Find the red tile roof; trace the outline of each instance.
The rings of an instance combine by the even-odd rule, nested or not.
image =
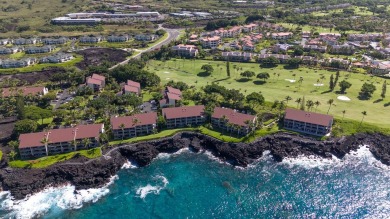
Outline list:
[[[202,116],[204,113],[204,106],[202,105],[199,105],[195,106],[188,106],[182,107],[166,108],[162,109],[162,113],[165,117],[167,119],[183,118],[192,117]]]
[[[103,124],[91,124],[89,125],[79,125],[75,127],[70,128],[58,129],[53,129],[45,132],[22,134],[19,137],[19,148],[25,148],[43,146],[45,145],[41,141],[47,136],[49,143],[70,142],[76,139],[81,140],[85,138],[98,138],[103,128]]]
[[[257,116],[245,114],[237,112],[235,110],[227,108],[215,107],[214,110],[214,114],[213,112],[212,118],[221,119],[224,115],[228,120],[228,122],[233,124],[242,126],[246,126],[248,125],[244,123],[247,121],[253,121],[256,117]]]
[[[157,122],[157,113],[153,112],[150,113],[138,114],[132,116],[118,117],[111,117],[111,125],[113,130],[118,129],[120,129],[120,125],[123,124],[125,125],[125,128],[131,128],[142,125],[147,125],[156,124]],[[136,124],[134,119],[137,119],[138,121]]]
[[[129,86],[135,87],[141,89],[140,83],[130,80],[128,80],[127,83],[128,87]]]
[[[308,112],[300,110],[288,108],[287,110],[286,108],[285,119],[286,119],[298,121],[308,123],[320,125],[324,126],[328,126],[331,122],[333,120],[333,116],[322,114],[310,112]]]
[[[179,95],[172,93],[168,92],[167,94],[167,98],[170,99],[177,100],[181,100],[181,99],[180,95]]]
[[[138,94],[139,94],[139,88],[133,86],[125,85],[124,88],[124,90],[128,92],[132,92]]]
[[[89,84],[102,85],[103,81],[93,78],[88,77],[87,80],[87,84]]]
[[[171,93],[179,95],[182,95],[182,92],[178,89],[168,86],[167,85],[167,90],[170,94]]]
[[[93,74],[92,77],[94,79],[100,80],[101,81],[105,81],[105,77],[97,74]]]
[[[44,93],[44,91],[45,87],[16,87],[14,88],[2,88],[3,91],[2,94],[3,97],[15,96],[16,95],[20,92],[24,95],[22,96],[26,96],[30,94],[33,95],[39,95]],[[0,89],[1,91],[1,87]],[[12,90],[13,89],[15,90]]]

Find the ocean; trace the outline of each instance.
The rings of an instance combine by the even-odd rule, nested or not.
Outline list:
[[[14,201],[7,192],[0,193],[0,217],[5,218],[76,218],[80,219],[99,218],[115,219],[120,218],[376,218],[390,218],[390,168],[382,164],[373,157],[366,146],[362,146],[358,151],[348,154],[345,158],[326,160],[314,157],[303,157],[287,159],[280,163],[274,162],[268,153],[248,168],[235,168],[214,158],[208,152],[196,154],[184,149],[174,154],[161,154],[147,167],[138,168],[130,163],[125,164],[121,171],[103,188],[83,190],[74,192],[74,186],[64,186],[60,188],[51,188],[19,201]]]

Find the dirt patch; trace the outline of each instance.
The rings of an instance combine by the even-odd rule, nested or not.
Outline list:
[[[6,79],[18,79],[20,82],[19,86],[20,85],[25,84],[30,85],[34,84],[39,81],[40,81],[44,82],[49,81],[51,75],[57,73],[64,73],[66,69],[62,68],[50,68],[42,71],[23,73],[21,73],[9,75],[0,75],[0,82]]]
[[[87,49],[77,52],[77,53],[83,56],[84,60],[76,65],[79,68],[84,70],[85,69],[89,66],[97,66],[102,64],[105,62],[109,62],[113,64],[114,65],[125,60],[127,56],[128,57],[132,54],[128,52],[123,50],[118,49],[106,48],[89,48],[91,49]]]

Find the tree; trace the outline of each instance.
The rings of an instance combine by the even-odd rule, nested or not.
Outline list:
[[[293,99],[289,96],[287,96],[286,95],[285,100],[288,105],[288,101],[292,100]]]
[[[256,75],[255,74],[253,71],[247,71],[249,70],[242,72],[240,75],[243,77],[245,77],[249,79],[250,78]]]
[[[208,74],[210,74],[214,71],[213,67],[209,64],[204,64],[206,65],[202,65],[201,70],[202,70]]]
[[[329,85],[329,89],[332,90],[333,90],[334,84],[334,80],[333,73],[330,77]]]
[[[227,77],[230,77],[230,63],[228,60],[226,63],[226,67]]]
[[[45,136],[41,139],[41,143],[44,144],[46,153],[46,157],[47,156],[49,155],[48,148],[49,141],[48,136],[50,134],[45,134]]]
[[[318,106],[322,104],[318,101],[317,101],[315,102],[314,103],[315,107],[316,106],[315,110],[317,111]]]
[[[359,99],[366,100],[370,99],[371,98],[373,93],[374,93],[376,89],[375,85],[367,83],[364,83],[362,86],[361,91],[359,93]]]
[[[352,84],[345,80],[344,80],[340,82],[339,81],[340,91],[341,93],[345,93],[346,90],[351,87]]]
[[[16,110],[18,119],[25,119],[25,113],[24,104],[24,100],[22,96],[17,96],[16,99]]]
[[[90,138],[85,138],[82,140],[82,144],[87,148],[89,148],[89,145],[93,142],[91,142]]]
[[[300,110],[305,110],[305,96],[303,96],[303,97],[300,104],[302,104],[300,106]]]
[[[269,57],[268,57],[262,60],[262,65],[261,63],[260,67],[267,67],[269,68],[274,67],[281,62],[275,57],[271,56]]]
[[[16,159],[17,155],[17,154],[13,149],[9,154],[10,159],[13,161]]]
[[[246,97],[247,102],[253,105],[254,106],[261,105],[263,104],[265,100],[262,94],[260,93],[262,92],[254,92],[252,93],[247,96]]]
[[[326,102],[329,104],[329,108],[328,109],[327,114],[329,114],[330,109],[334,101],[333,99],[330,99]]]
[[[383,100],[386,96],[387,83],[385,79],[384,82],[382,86],[382,89],[381,96]]]
[[[259,73],[257,76],[257,78],[261,79],[265,82],[270,76],[269,73],[263,72],[264,73]]]
[[[52,110],[47,109],[43,109],[39,107],[35,106],[27,106],[29,107],[25,107],[25,118],[27,119],[36,120],[41,119],[41,124],[43,124],[43,119],[52,117],[53,115],[53,114]]]
[[[125,124],[123,123],[122,122],[119,126],[120,130],[121,128],[122,134],[122,141],[124,138],[124,134]]]
[[[288,60],[287,63],[289,68],[295,68],[293,69],[298,68],[299,68],[299,66],[302,62],[302,60],[297,58],[292,58]]]
[[[366,115],[367,117],[367,113],[368,112],[364,111],[362,113],[362,119],[360,124],[359,127],[359,129],[365,117]]]
[[[135,117],[135,119],[134,117],[132,121],[133,123],[133,127],[135,127],[134,129],[135,131],[135,136],[137,136],[137,130],[136,132],[137,128],[136,127],[138,124],[140,122],[139,119]]]
[[[296,99],[295,102],[297,103],[297,107],[298,109],[300,102],[301,104],[302,99],[300,98]]]
[[[343,110],[342,112],[343,116],[342,119],[343,121],[346,111],[346,110]]]
[[[337,70],[336,75],[333,83],[333,87],[331,88],[332,92],[337,84],[340,74],[339,70],[338,72]]]
[[[8,145],[12,150],[17,151],[18,151],[19,144],[18,141],[13,140],[13,141],[8,142]]]
[[[295,57],[296,56],[302,56],[304,52],[302,46],[295,46],[294,49],[293,53]]]
[[[28,119],[23,119],[25,120],[20,120],[15,123],[14,132],[17,134],[28,133],[35,132],[37,129],[38,125],[36,121]]]
[[[311,111],[314,105],[314,102],[312,100],[308,100],[306,103],[306,104],[308,111]]]

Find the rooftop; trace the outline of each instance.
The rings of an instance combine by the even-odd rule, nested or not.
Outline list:
[[[212,116],[212,118],[221,119],[224,115],[228,121],[228,122],[233,124],[242,126],[246,126],[248,125],[244,123],[247,121],[253,121],[256,117],[257,116],[246,114],[240,113],[235,110],[227,108],[215,107],[214,112]]]
[[[141,87],[140,83],[130,80],[127,80],[127,85],[130,86],[135,87],[140,89]]]
[[[13,96],[20,93],[19,92],[24,96],[30,95],[28,94],[35,95],[44,94],[45,87],[17,87],[15,88],[2,88],[3,92],[2,91],[2,96],[5,97]]]
[[[204,112],[204,106],[202,105],[197,105],[195,106],[188,106],[182,107],[166,108],[162,109],[162,113],[165,117],[166,119],[185,118],[190,117],[194,117],[203,116]]]
[[[286,119],[298,121],[308,123],[320,125],[324,126],[328,126],[331,122],[333,120],[333,116],[322,114],[310,112],[294,109],[288,108],[287,110],[286,108],[285,119]]]
[[[132,115],[134,116],[116,117],[111,117],[111,123],[112,129],[120,129],[121,124],[124,124],[125,128],[131,128],[142,125],[149,125],[156,124],[157,122],[157,113],[153,112],[149,113],[139,114]]]

